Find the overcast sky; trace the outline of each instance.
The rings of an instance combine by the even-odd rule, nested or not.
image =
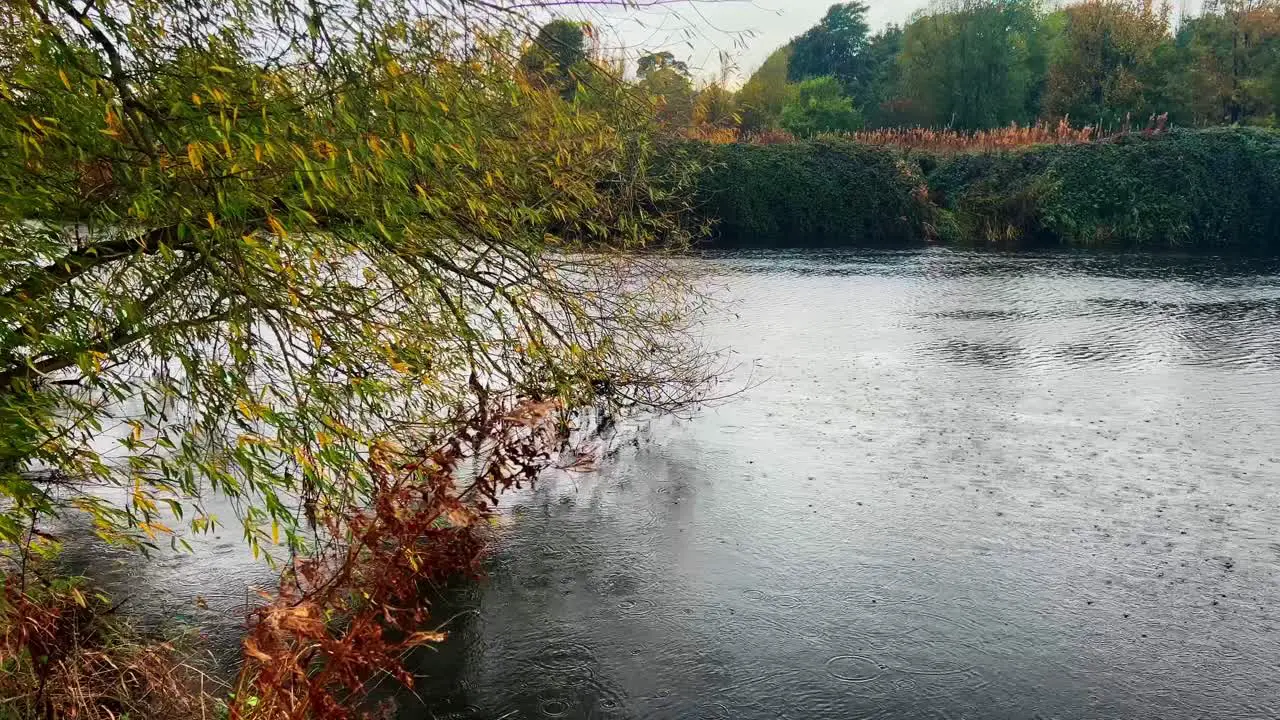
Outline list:
[[[719,51],[728,51],[737,70],[737,84],[749,76],[772,51],[818,22],[834,0],[677,0],[648,8],[614,12],[593,19],[596,25],[611,28],[601,41],[606,50],[623,49],[632,61],[642,51],[668,50],[690,63],[696,80],[716,78],[720,68]],[[862,0],[870,6],[869,19],[873,32],[890,23],[904,24],[911,14],[927,5],[929,0]],[[1200,7],[1202,0],[1186,0],[1192,11]],[[1180,0],[1172,0],[1173,9],[1177,10]],[[650,0],[637,0],[642,4]]]
[[[731,55],[741,80],[746,78],[775,49],[818,22],[835,0],[704,0],[700,2],[678,2],[665,6],[610,14],[607,24],[613,29],[602,41],[606,48],[625,47],[632,58],[641,50],[665,49],[688,61],[699,79],[716,77],[720,68],[719,52],[723,50]],[[912,12],[924,6],[928,0],[863,0],[871,7],[870,18],[873,31],[890,22],[903,23]]]

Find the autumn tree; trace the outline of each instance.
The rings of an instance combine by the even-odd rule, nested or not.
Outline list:
[[[882,127],[902,124],[898,116],[899,104],[894,102],[894,95],[899,83],[899,69],[898,58],[902,50],[903,29],[896,25],[890,25],[870,38],[866,51],[867,79],[859,93],[855,94],[855,100],[869,124]]]
[[[727,89],[723,84],[717,82],[708,84],[697,91],[693,109],[693,120],[695,124],[726,128],[736,125],[738,120],[737,105],[734,93]]]
[[[1170,41],[1167,8],[1155,8],[1149,0],[1090,0],[1066,8],[1063,12],[1065,22],[1061,36],[1052,53],[1043,107],[1046,114],[1056,117],[1070,116],[1082,122],[1112,124],[1131,116],[1145,120],[1147,115],[1161,110],[1155,105],[1161,84],[1160,73],[1164,70],[1156,63],[1160,47]]]
[[[833,4],[819,23],[792,41],[792,53],[788,70],[790,81],[796,82],[815,77],[834,76],[851,92],[866,84],[870,71],[867,65],[867,52],[870,30],[866,20],[869,7],[859,1]]]

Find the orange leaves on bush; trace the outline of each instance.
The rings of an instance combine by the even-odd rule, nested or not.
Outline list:
[[[830,134],[822,136],[847,139],[866,145],[945,153],[1005,151],[1041,145],[1075,145],[1101,141],[1132,132],[1131,123],[1126,123],[1126,128],[1109,133],[1100,133],[1096,128],[1089,126],[1078,128],[1072,126],[1066,117],[1055,123],[1043,121],[1024,126],[1015,123],[1007,127],[988,130],[966,131],[917,127],[913,128],[889,128]],[[755,145],[786,144],[796,142],[797,138],[783,130],[767,130],[732,139],[717,138],[698,132],[691,133],[691,139],[713,142],[743,142]],[[1151,115],[1142,133],[1149,135],[1167,132],[1168,114]]]
[[[338,720],[360,716],[359,700],[371,680],[384,673],[411,687],[414,680],[401,663],[407,650],[446,640],[447,634],[438,628],[427,628],[430,617],[423,589],[457,575],[478,574],[485,545],[482,520],[488,519],[501,492],[535,478],[549,463],[560,437],[559,402],[525,400],[506,407],[483,407],[460,426],[465,429],[433,449],[410,453],[387,441],[371,446],[367,462],[375,487],[369,506],[349,506],[329,516],[321,533],[328,540],[323,551],[309,558],[296,559],[267,604],[257,610],[243,646],[243,664],[229,717],[269,720],[304,717]],[[469,486],[459,488],[457,468],[464,461],[482,466]]]

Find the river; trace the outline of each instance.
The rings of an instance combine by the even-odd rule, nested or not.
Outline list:
[[[487,579],[437,609],[453,634],[441,648],[414,657],[418,697],[401,695],[402,718],[1280,718],[1279,636],[1280,594],[1280,265],[1255,261],[1096,255],[998,255],[932,250],[923,252],[763,253],[701,258],[707,282],[730,303],[706,328],[711,344],[732,348],[739,395],[685,420],[653,420],[633,427],[634,439],[598,472],[551,474],[533,491],[506,499],[501,540]],[[209,609],[183,610],[218,632],[231,633],[246,577],[234,539],[152,571],[158,591],[139,602],[173,610],[201,593]],[[118,569],[120,581],[139,587],[139,576]]]

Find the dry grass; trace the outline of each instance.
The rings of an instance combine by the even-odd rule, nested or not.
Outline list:
[[[921,128],[887,129],[856,132],[847,136],[856,141],[868,145],[895,147],[903,149],[918,149],[942,152],[998,151],[1041,145],[1086,144],[1097,139],[1098,135],[1093,127],[1073,128],[1065,118],[1056,124],[1043,123],[1027,126],[1013,125],[1003,128],[970,132]]]
[[[1102,133],[1092,126],[1075,128],[1066,117],[1055,123],[1043,122],[1025,126],[1015,123],[1007,127],[977,131],[924,128],[888,128],[827,135],[822,136],[847,139],[864,145],[945,153],[978,152],[994,152],[1046,145],[1076,145],[1103,141],[1137,132],[1147,135],[1161,134],[1167,131],[1168,115],[1152,115],[1143,129],[1135,130],[1131,122],[1126,122],[1122,129]],[[689,138],[720,144],[739,142],[756,145],[796,143],[797,138],[784,130],[764,131],[743,136],[721,128],[709,130],[695,128],[689,132]]]
[[[89,720],[207,720],[217,716],[217,696],[225,694],[225,688],[201,670],[202,658],[194,646],[181,641],[150,641],[118,618],[103,600],[91,598],[73,585],[43,587],[31,593],[15,572],[0,576],[4,592],[0,597],[0,720],[68,719]]]

